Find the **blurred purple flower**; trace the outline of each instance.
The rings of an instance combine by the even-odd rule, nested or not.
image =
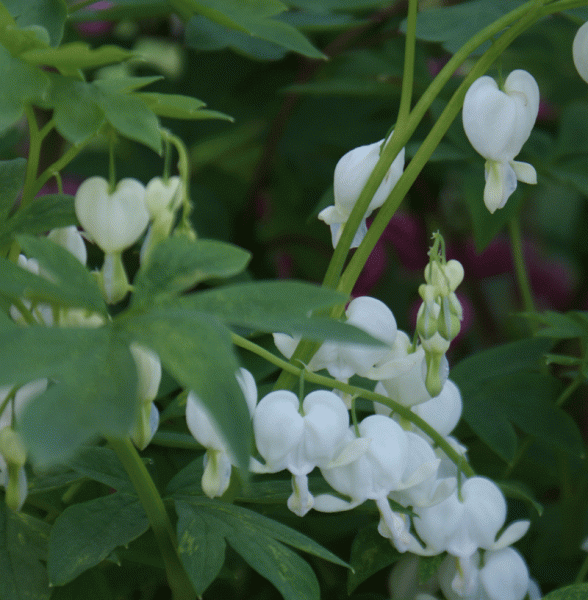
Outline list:
[[[74,23],[74,27],[82,37],[94,37],[102,35],[108,32],[113,26],[113,22],[102,20],[92,21]],[[96,12],[108,9],[114,6],[114,4],[107,0],[101,0],[88,6],[81,14],[85,14],[92,11]]]

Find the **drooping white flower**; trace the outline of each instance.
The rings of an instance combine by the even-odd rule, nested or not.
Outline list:
[[[504,206],[507,200],[517,187],[517,180],[533,184],[537,182],[536,171],[530,164],[514,161],[530,134],[538,114],[539,100],[539,89],[534,77],[524,70],[514,70],[507,78],[504,84],[504,91],[500,90],[495,80],[488,76],[480,77],[471,85],[466,94],[463,107],[463,124],[465,132],[475,150],[485,158],[486,184],[484,192],[484,202],[491,213]]]
[[[79,260],[84,265],[86,265],[87,259],[87,250],[83,238],[75,225],[70,227],[56,228],[50,231],[47,237],[56,243],[65,248]]]
[[[145,187],[138,180],[130,178],[122,179],[117,185],[113,193],[108,192],[109,185],[105,178],[95,176],[85,180],[78,189],[75,198],[75,210],[79,221],[83,228],[101,249],[107,254],[119,253],[136,242],[146,229],[149,219],[149,214],[145,201]]]
[[[187,398],[186,409],[186,420],[188,428],[195,439],[206,448],[205,460],[205,467],[202,479],[202,488],[206,495],[211,498],[218,496],[222,496],[229,486],[232,467],[237,462],[229,450],[227,442],[219,431],[208,410],[196,394],[190,390]],[[250,415],[252,415],[257,401],[257,389],[253,375],[247,370],[243,368],[235,375],[246,401]]]
[[[15,510],[20,510],[27,496],[27,479],[24,467],[26,459],[26,450],[18,433],[15,429],[19,418],[26,407],[33,399],[45,391],[47,387],[47,379],[41,379],[27,383],[19,388],[12,399],[5,403],[12,390],[12,386],[0,388],[0,449],[0,485],[6,489],[6,503]]]
[[[385,343],[387,346],[371,347],[357,344],[347,343],[324,342],[306,367],[313,372],[322,369],[327,369],[330,375],[336,379],[346,381],[355,374],[365,376],[374,366],[387,357],[396,337],[397,331],[396,321],[392,312],[384,303],[377,299],[365,295],[354,299],[349,304],[346,311],[347,323],[352,325],[366,332]],[[273,334],[276,346],[287,358],[291,357],[299,340],[285,334]]]
[[[255,465],[254,471],[272,473],[287,469],[293,476],[293,493],[288,500],[288,506],[296,515],[303,516],[313,507],[314,499],[308,488],[307,475],[316,467],[326,467],[341,449],[346,437],[349,424],[349,416],[345,405],[339,396],[330,391],[320,390],[312,392],[305,397],[301,409],[298,397],[292,392],[285,390],[277,390],[265,396],[256,407],[253,419],[253,425],[256,443],[259,453],[265,461],[265,465]]]
[[[129,347],[137,368],[137,390],[138,414],[131,428],[130,437],[137,447],[142,451],[150,442],[159,426],[159,411],[153,402],[157,396],[162,373],[161,363],[157,354],[149,349],[133,341]]]
[[[375,501],[381,517],[378,529],[381,535],[390,539],[397,549],[401,552],[418,543],[409,530],[410,521],[407,515],[393,511],[388,500],[388,495],[392,492],[408,488],[419,484],[433,474],[440,462],[431,456],[432,462],[416,464],[409,460],[415,439],[424,442],[415,434],[404,431],[395,421],[381,415],[372,415],[364,419],[358,426],[360,437],[356,438],[353,426],[348,431],[346,445],[342,455],[334,460],[332,465],[321,469],[323,476],[333,489],[351,499],[346,501],[329,494],[320,495],[316,498],[315,509],[324,512],[336,512],[351,509],[370,499]]]
[[[588,22],[586,22],[578,29],[573,42],[572,51],[574,64],[581,78],[588,83]]]
[[[476,476],[469,479],[447,499],[440,503],[430,507],[421,508],[415,507],[415,511],[418,517],[414,519],[415,528],[421,539],[426,544],[426,548],[410,548],[412,552],[425,555],[439,554],[444,551],[461,558],[471,557],[478,549],[494,550],[503,548],[513,543],[525,534],[529,526],[529,521],[518,521],[511,524],[497,540],[496,535],[503,526],[506,518],[506,502],[498,486],[488,479]]]
[[[516,550],[510,547],[498,550],[485,552],[482,561],[477,551],[470,559],[463,560],[449,555],[442,562],[438,572],[439,582],[445,597],[449,600],[523,600],[529,591],[530,583],[528,568],[524,560]]]
[[[380,151],[384,142],[383,139],[375,143],[355,148],[344,155],[337,163],[334,174],[334,205],[326,208],[320,212],[318,218],[330,226],[333,246],[336,247],[341,235],[342,227],[347,221],[360,194],[380,157]],[[351,244],[351,248],[358,247],[367,231],[366,219],[374,210],[382,205],[403,173],[405,151],[403,147],[393,162],[371,201]]]

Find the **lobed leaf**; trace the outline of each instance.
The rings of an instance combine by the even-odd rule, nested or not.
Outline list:
[[[0,196],[0,223],[4,224],[5,220],[13,206],[24,183],[27,162],[25,158],[17,158],[10,160],[0,161],[0,188],[3,192]]]
[[[158,116],[170,118],[192,120],[209,119],[216,118],[233,122],[235,120],[230,116],[220,112],[205,109],[206,104],[198,99],[183,95],[175,94],[164,94],[149,92],[144,92],[133,95],[141,100]]]
[[[56,520],[51,530],[48,549],[47,571],[52,585],[64,585],[85,571],[105,560],[117,547],[126,545],[144,533],[149,527],[148,518],[138,498],[130,494],[116,493],[67,507]]]
[[[9,509],[2,500],[0,504],[0,597],[4,600],[21,600],[26,597],[35,600],[48,600],[51,594],[46,570],[44,565],[47,555],[47,543],[50,528],[48,524],[22,512],[16,513]]]

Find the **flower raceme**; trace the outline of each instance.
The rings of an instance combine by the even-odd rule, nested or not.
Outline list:
[[[484,194],[484,201],[491,214],[504,205],[517,186],[517,181],[533,184],[537,183],[537,175],[532,165],[514,160],[529,137],[537,116],[539,107],[539,88],[533,76],[524,70],[515,70],[510,73],[504,83],[504,89],[500,90],[495,80],[488,76],[480,77],[471,85],[466,94],[463,107],[463,124],[465,132],[475,150],[486,159],[485,169],[486,183]]]
[[[342,228],[347,221],[367,181],[379,159],[384,139],[372,144],[358,147],[346,153],[337,163],[334,174],[334,205],[326,208],[319,213],[318,218],[330,226],[333,246],[335,248],[342,234]],[[393,162],[373,197],[364,215],[359,228],[352,242],[351,247],[358,247],[367,232],[366,218],[376,209],[382,205],[403,173],[405,152],[403,147]]]

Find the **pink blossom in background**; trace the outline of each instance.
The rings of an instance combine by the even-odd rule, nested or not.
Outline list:
[[[98,20],[100,21],[90,21],[73,23],[73,25],[80,35],[86,37],[93,37],[103,35],[112,29],[113,23],[110,21]],[[106,0],[101,0],[88,6],[81,14],[85,14],[88,12],[105,10],[114,6],[114,4]]]
[[[409,270],[423,270],[428,262],[428,257],[427,253],[429,244],[428,236],[422,223],[414,216],[408,213],[401,212],[397,212],[392,218],[380,238],[390,244],[394,249],[402,265]]]
[[[62,177],[63,194],[74,195],[76,194],[78,188],[82,182],[82,180],[70,175]],[[58,194],[58,187],[55,178],[51,178],[41,189],[37,196],[41,196],[49,194]]]
[[[533,293],[538,303],[537,309],[553,308],[559,310],[565,310],[570,307],[577,284],[577,277],[570,264],[560,257],[544,255],[532,241],[525,240],[523,252]],[[458,255],[463,265],[467,277],[482,279],[508,273],[512,274],[514,285],[514,266],[509,238],[503,237],[494,239],[481,254],[476,254],[474,243],[470,240],[462,247]]]
[[[382,238],[380,238],[370,255],[353,289],[352,296],[355,297],[370,295],[371,290],[373,289],[384,274],[386,267],[387,261],[385,249]]]
[[[289,253],[282,251],[277,251],[274,257],[274,261],[276,269],[277,277],[280,279],[287,279],[292,277],[294,269],[294,262],[292,257]]]
[[[554,120],[557,116],[557,112],[556,107],[544,99],[540,99],[539,106],[539,111],[537,117],[537,122],[544,121],[549,121]]]

